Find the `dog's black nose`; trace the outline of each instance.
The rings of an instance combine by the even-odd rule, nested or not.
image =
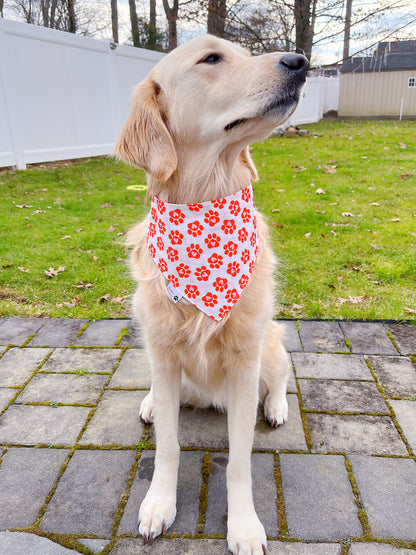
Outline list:
[[[286,71],[295,74],[301,78],[305,79],[307,71],[309,67],[309,62],[302,54],[292,54],[287,54],[279,60],[279,66]]]

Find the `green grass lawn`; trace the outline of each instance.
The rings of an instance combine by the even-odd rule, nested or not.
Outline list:
[[[280,317],[319,318],[416,319],[416,122],[328,122],[305,126],[311,133],[305,137],[269,139],[253,146],[252,153],[261,179],[254,184],[256,205],[267,217],[272,233],[273,246],[280,261]],[[124,233],[148,210],[144,203],[144,173],[109,159],[102,158],[38,166],[25,171],[0,172],[0,315],[41,315],[90,318],[121,317],[129,314],[129,298],[135,287],[126,265],[127,252],[124,246]]]

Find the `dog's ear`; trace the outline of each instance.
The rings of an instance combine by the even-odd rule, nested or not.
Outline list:
[[[244,165],[249,169],[251,177],[254,181],[258,181],[258,174],[255,166],[250,154],[249,147],[250,146],[246,146],[241,152],[239,156]]]
[[[158,101],[158,96],[161,87],[153,81],[147,80],[137,86],[134,94],[131,111],[113,150],[115,156],[139,168],[143,169],[155,178],[159,180],[165,181],[170,177],[177,167],[177,158],[172,138],[164,122]]]

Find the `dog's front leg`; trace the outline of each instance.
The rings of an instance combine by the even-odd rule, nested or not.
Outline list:
[[[179,456],[180,450],[178,440],[178,419],[180,400],[180,392],[181,372],[175,365],[173,361],[161,360],[152,355],[152,371],[153,414],[156,437],[155,469],[150,487],[141,505],[139,513],[139,531],[145,542],[151,544],[154,538],[167,530],[174,520],[176,515],[176,497]]]
[[[229,549],[235,554],[244,555],[261,555],[266,552],[266,537],[264,529],[255,511],[252,494],[251,455],[258,402],[258,389],[260,366],[260,360],[247,369],[247,361],[244,369],[234,368],[227,373],[227,400],[229,443],[229,461],[227,469],[228,509],[228,530],[227,537]]]

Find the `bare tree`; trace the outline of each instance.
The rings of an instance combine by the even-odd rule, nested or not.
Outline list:
[[[351,20],[352,8],[352,0],[346,0],[346,13],[345,17],[344,36],[343,59],[347,59],[349,57],[350,45]]]
[[[173,0],[173,4],[171,8],[168,0],[163,0],[163,5],[168,24],[168,51],[173,50],[178,45],[177,38],[177,25],[179,6],[179,0]]]
[[[77,26],[75,10],[75,0],[67,0],[68,20],[68,31],[75,34],[77,30]]]
[[[0,0],[0,17],[4,18],[4,0]]]
[[[135,0],[129,0],[129,4],[130,16],[132,36],[133,45],[140,48],[141,44],[140,35],[138,21],[136,5]]]
[[[311,23],[311,0],[294,0],[294,14],[296,30],[296,51],[305,55],[306,57],[310,58],[312,49],[313,34]]]
[[[153,50],[156,49],[157,39],[158,38],[156,20],[156,0],[150,0],[149,6],[150,8],[149,18],[148,35],[149,33],[147,44],[148,48]]]
[[[226,0],[208,0],[207,32],[220,37],[224,37],[227,12]]]
[[[111,0],[111,11],[112,31],[113,42],[117,43],[119,42],[118,23],[118,11],[117,0]]]

